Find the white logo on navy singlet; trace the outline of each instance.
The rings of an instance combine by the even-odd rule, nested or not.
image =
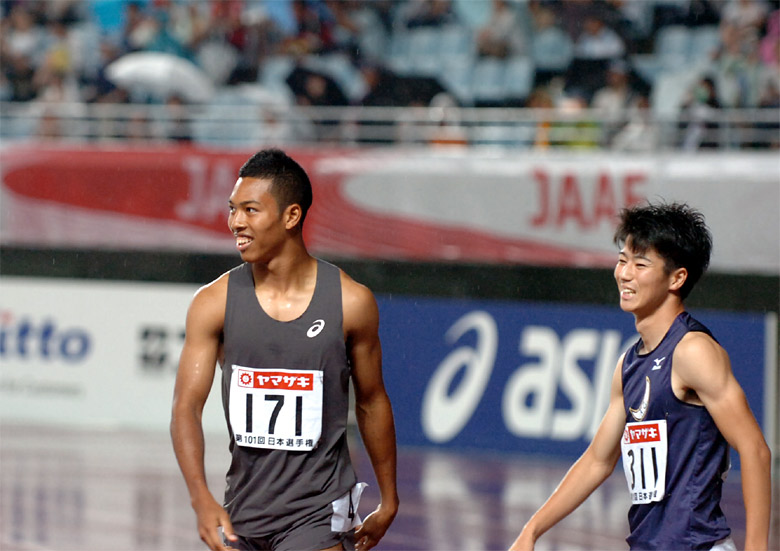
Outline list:
[[[644,394],[640,407],[638,409],[628,408],[633,418],[637,421],[642,421],[645,417],[647,410],[649,406],[650,390],[650,379],[646,376],[645,382],[646,382]]]
[[[665,359],[665,357],[661,357],[663,358],[655,358],[654,361],[654,365],[651,370],[652,371],[659,370],[662,368],[662,364]]]
[[[308,329],[307,334],[308,338],[313,338],[317,336],[323,329],[325,325],[325,321],[322,319],[318,319],[314,321],[312,326]]]

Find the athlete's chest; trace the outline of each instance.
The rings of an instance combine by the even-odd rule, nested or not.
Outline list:
[[[623,392],[627,421],[632,422],[642,421],[646,419],[662,417],[672,396],[671,379],[673,365],[671,351],[659,350],[644,356],[635,357],[626,367],[624,374]]]
[[[290,290],[286,292],[281,292],[270,289],[258,288],[254,290],[255,298],[258,306],[270,319],[282,322],[290,322],[300,318],[303,316],[311,304],[313,299],[315,289],[313,285],[307,288]]]

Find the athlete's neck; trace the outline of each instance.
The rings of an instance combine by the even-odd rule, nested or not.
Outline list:
[[[641,353],[648,353],[655,349],[661,342],[667,333],[672,324],[679,314],[685,311],[684,305],[678,301],[664,306],[645,316],[635,315],[635,326],[642,340],[643,346]]]
[[[269,263],[258,262],[251,264],[256,287],[262,287],[282,293],[292,290],[309,287],[316,278],[317,266],[317,260],[304,249],[298,249],[287,254],[275,256]]]

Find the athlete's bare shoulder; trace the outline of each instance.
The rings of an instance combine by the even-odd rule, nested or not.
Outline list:
[[[374,296],[371,290],[366,286],[354,280],[342,270],[340,272],[342,295],[343,316],[345,332],[357,328],[364,328],[376,327],[378,324],[378,307]]]
[[[720,362],[728,360],[728,355],[726,351],[715,339],[705,332],[697,331],[692,331],[684,335],[675,349],[675,363],[682,361],[687,364],[700,365],[704,359],[711,360],[716,360]]]
[[[344,270],[339,269],[340,273],[342,292],[343,296],[349,300],[362,301],[373,301],[373,294],[368,287],[356,281],[343,271]]]
[[[216,279],[209,283],[199,288],[194,295],[188,311],[188,323],[194,323],[203,322],[209,325],[221,325],[225,315],[228,282],[230,273],[226,272]]]
[[[731,375],[731,368],[728,354],[725,349],[706,333],[694,331],[686,334],[677,345],[674,352],[673,371],[673,384],[678,381],[682,388],[699,392],[725,383]]]
[[[222,296],[226,296],[228,280],[229,280],[230,272],[225,272],[216,279],[207,284],[200,287],[195,293],[195,298],[199,298],[201,300],[208,300],[217,299]]]

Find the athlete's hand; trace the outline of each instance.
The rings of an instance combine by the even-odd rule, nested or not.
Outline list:
[[[396,516],[397,510],[390,510],[380,504],[375,511],[368,515],[360,526],[358,526],[355,532],[355,547],[356,551],[367,551],[377,545],[384,535]]]
[[[230,547],[223,539],[229,542],[236,542],[238,539],[234,532],[229,516],[222,506],[218,504],[211,494],[209,494],[192,503],[197,516],[198,529],[201,540],[213,551],[228,551],[235,548]]]
[[[524,530],[516,539],[513,543],[509,550],[510,551],[534,551],[534,542],[528,533]]]

